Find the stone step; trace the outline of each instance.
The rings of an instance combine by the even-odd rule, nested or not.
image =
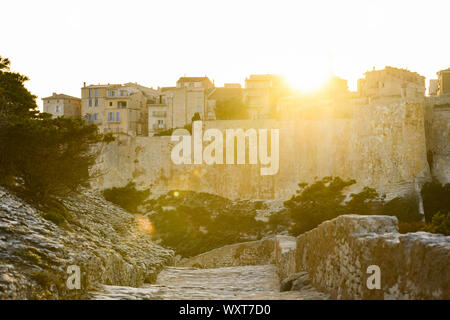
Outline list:
[[[107,300],[111,299],[130,300],[153,300],[162,299],[173,300],[177,299],[182,300],[196,299],[205,300],[209,299],[226,300],[255,299],[325,299],[329,296],[310,288],[300,291],[280,292],[280,283],[275,265],[263,265],[261,266],[244,266],[207,269],[202,269],[182,267],[166,267],[158,276],[155,284],[149,284],[139,288],[103,285],[96,291],[91,292],[91,299]]]

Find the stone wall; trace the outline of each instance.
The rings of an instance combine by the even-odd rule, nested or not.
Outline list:
[[[210,268],[233,266],[275,264],[281,281],[306,271],[312,283],[317,289],[330,295],[335,299],[450,299],[450,237],[422,232],[403,234],[398,233],[397,218],[388,216],[371,216],[345,215],[323,223],[316,228],[301,235],[297,238],[288,236],[276,236],[257,241],[233,244],[207,252],[181,261],[177,266],[187,267]],[[373,265],[380,267],[380,289],[368,289],[367,280],[373,273],[367,273],[367,268]]]
[[[316,287],[330,293],[333,298],[342,299],[450,299],[450,237],[422,232],[403,234],[397,233],[397,221],[396,217],[380,216],[362,216],[352,215],[339,217],[330,221],[325,222],[316,228],[298,237],[296,267],[298,271],[307,271]],[[369,276],[366,269],[371,265],[379,266],[381,275],[381,289],[368,289],[366,283]]]
[[[204,129],[217,128],[223,131],[228,128],[280,128],[280,166],[277,174],[261,176],[259,165],[176,165],[171,162],[170,153],[175,143],[170,141],[170,137],[122,137],[117,141],[105,147],[99,158],[95,169],[105,173],[93,182],[94,188],[106,188],[125,185],[129,180],[135,181],[139,188],[152,186],[154,192],[165,192],[172,189],[190,190],[217,194],[232,199],[286,199],[296,192],[298,182],[311,182],[315,179],[330,175],[355,179],[358,183],[351,191],[355,191],[365,186],[370,186],[389,196],[414,192],[415,183],[430,178],[426,155],[423,103],[406,103],[400,100],[380,102],[355,108],[347,118],[324,118],[317,120],[282,121],[272,120],[214,121],[204,122]]]
[[[426,107],[426,124],[427,144],[428,156],[430,160],[431,171],[433,176],[437,178],[442,184],[450,183],[450,100],[450,95],[430,97],[428,104]]]
[[[177,266],[182,267],[215,268],[236,266],[255,265],[262,265],[275,263],[275,243],[274,238],[268,238],[262,240],[233,244],[218,248],[190,258],[185,259],[177,263]]]

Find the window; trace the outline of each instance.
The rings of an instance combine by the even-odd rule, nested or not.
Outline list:
[[[95,98],[95,107],[98,107],[98,98]]]
[[[200,92],[197,93],[197,98],[202,98],[202,93]]]
[[[126,108],[127,106],[127,102],[125,101],[118,101],[118,108]]]
[[[98,115],[96,112],[94,115],[94,121],[98,120]]]
[[[119,112],[113,113],[115,112],[108,112],[108,122],[118,122],[120,121]],[[113,117],[117,116],[116,117],[116,118]]]
[[[92,107],[92,99],[89,99],[89,107]]]
[[[111,97],[111,92],[108,88],[107,93],[108,98],[110,95]]]
[[[124,90],[120,90],[119,92],[119,96],[127,96],[127,92]]]
[[[112,90],[111,92],[111,96],[114,97],[115,97],[115,90]]]
[[[98,90],[97,87],[94,91],[94,94],[96,98],[98,95]]]
[[[195,82],[194,85],[194,87],[199,88],[203,85],[202,84],[201,82]]]
[[[61,112],[61,107],[60,106],[56,106],[55,108],[55,112],[57,113]]]
[[[112,106],[114,104],[111,102],[109,102],[109,106]]]
[[[88,93],[89,91],[89,97],[92,97],[92,90],[90,87]]]

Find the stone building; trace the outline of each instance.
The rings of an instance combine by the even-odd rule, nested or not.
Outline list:
[[[160,93],[156,101],[147,101],[148,115],[148,129],[150,137],[156,133],[170,129],[172,126],[168,119],[168,105],[167,101],[168,99],[166,94]]]
[[[281,120],[308,119],[310,120],[315,119],[338,118],[347,117],[350,111],[350,103],[355,93],[350,92],[348,88],[348,84],[347,80],[332,75],[327,82],[320,88],[315,91],[308,94],[302,93],[298,93],[279,98],[277,104],[277,118]]]
[[[202,120],[209,120],[209,114],[207,102],[207,98],[210,92],[214,89],[214,85],[209,78],[205,76],[206,77],[181,77],[177,82],[175,87],[164,87],[160,90],[167,104],[167,123],[170,128],[184,127],[185,125],[190,124],[195,113],[199,114]]]
[[[92,85],[81,87],[82,97],[81,112],[82,116],[87,122],[91,122],[98,125],[100,132],[105,133],[109,132],[116,133],[122,133],[132,135],[147,135],[148,131],[148,126],[147,103],[156,102],[159,96],[158,91],[153,89],[142,86],[136,83],[120,84]]]
[[[443,70],[442,70],[437,73],[438,75],[438,94],[450,94],[450,68],[447,69]]]
[[[439,84],[439,80],[437,79],[430,79],[429,84],[429,95],[432,96],[436,95],[438,94]]]
[[[54,118],[62,116],[67,117],[79,118],[81,115],[81,99],[79,98],[63,94],[52,93],[52,96],[46,97],[47,98],[42,98],[43,102],[43,112],[51,114]]]
[[[245,87],[243,94],[244,101],[248,104],[250,117],[252,119],[262,119],[273,118],[276,112],[276,106],[279,98],[288,95],[289,91],[288,87],[285,82],[282,76],[270,74],[266,74],[262,75],[252,75],[245,79]]]
[[[409,99],[423,99],[425,94],[425,78],[417,73],[405,69],[401,69],[387,66],[382,70],[377,70],[369,71],[364,74],[366,78],[358,80],[358,91],[362,97],[366,97],[370,99],[385,98],[395,98],[399,97]]]

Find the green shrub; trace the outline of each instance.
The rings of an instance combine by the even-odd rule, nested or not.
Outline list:
[[[434,215],[438,212],[450,212],[450,184],[443,185],[436,180],[425,183],[421,191],[423,202],[425,214],[425,219],[427,222],[431,222]]]
[[[161,245],[172,249],[183,257],[193,256],[228,244],[252,240],[261,238],[266,227],[264,223],[255,219],[257,208],[261,208],[261,202],[243,201],[233,202],[227,199],[210,194],[187,191],[171,191],[152,202],[153,212],[149,217],[154,226],[154,237],[160,240]]]
[[[108,189],[103,190],[103,195],[105,199],[117,205],[130,212],[134,213],[138,213],[138,207],[144,204],[145,199],[150,195],[150,189],[141,190],[137,190],[134,182],[130,182],[124,187],[115,187]]]
[[[53,211],[49,211],[43,215],[43,218],[52,222],[59,226],[61,226],[66,222],[66,218],[62,215],[59,213]]]
[[[428,224],[425,229],[425,231],[442,234],[449,236],[450,234],[450,212],[446,214],[438,212],[433,216],[431,224]]]
[[[382,214],[392,216],[396,216],[400,222],[417,222],[422,220],[423,216],[419,213],[417,200],[412,197],[396,197],[383,205],[383,210]]]
[[[67,118],[63,117],[53,118],[49,113],[39,113],[35,98],[24,86],[27,77],[9,70],[9,59],[0,58],[0,184],[16,192],[22,197],[36,204],[44,204],[55,198],[65,196],[79,187],[88,183],[89,179],[89,169],[95,162],[97,155],[98,149],[92,146],[102,141],[109,142],[113,139],[110,135],[104,136],[98,133],[96,125],[89,125],[80,119]]]
[[[284,203],[285,206],[289,211],[290,216],[294,223],[290,231],[295,236],[299,234],[310,230],[316,227],[323,222],[334,218],[347,212],[344,202],[345,196],[342,191],[347,187],[356,183],[356,181],[352,180],[345,181],[338,177],[326,177],[321,180],[316,181],[310,185],[306,183],[300,183],[296,195]]]

